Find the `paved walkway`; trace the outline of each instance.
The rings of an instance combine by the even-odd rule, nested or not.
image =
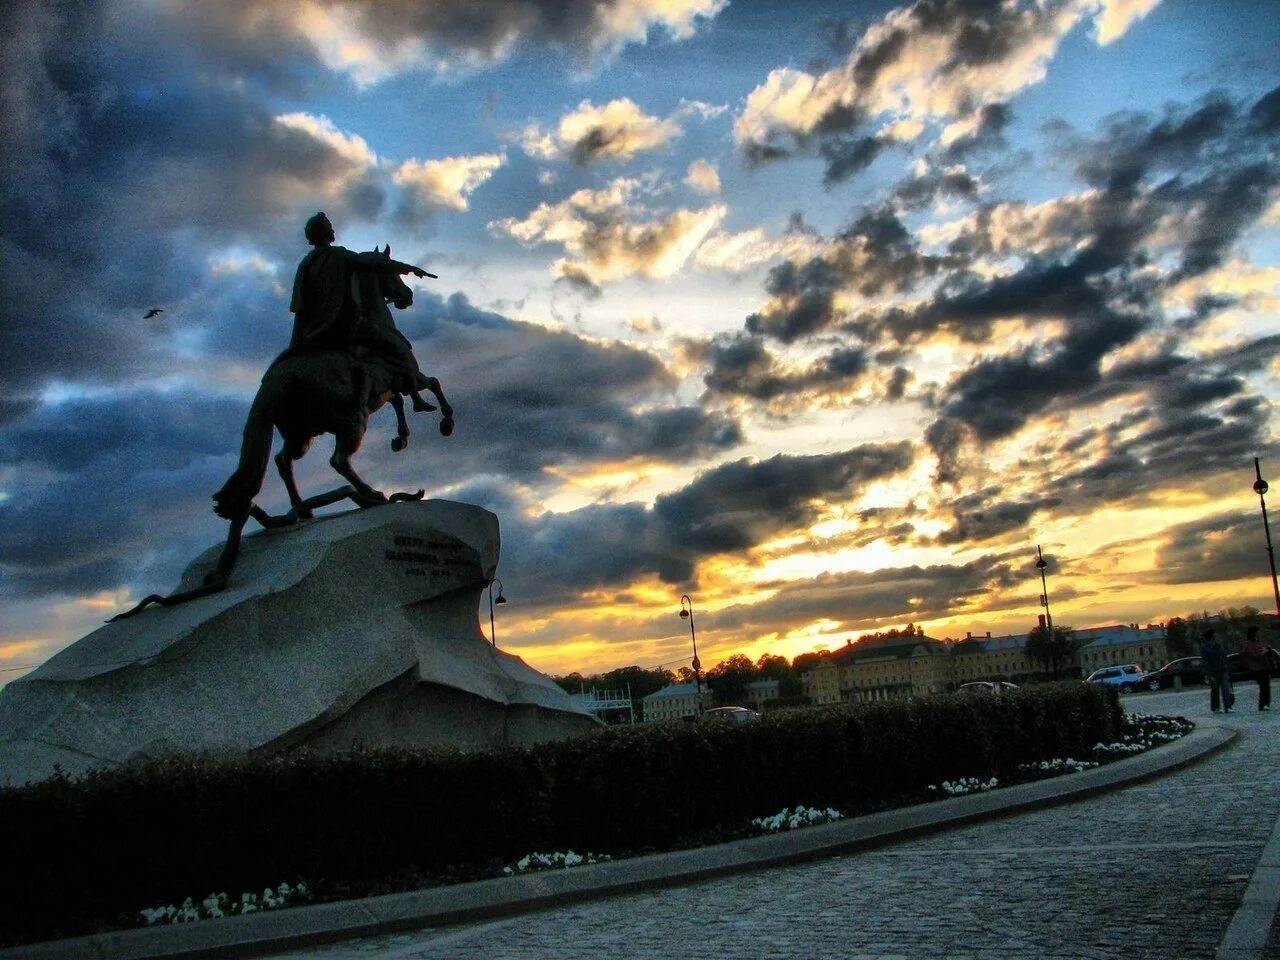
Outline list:
[[[919,958],[1041,960],[1052,958],[1214,958],[1280,814],[1280,715],[1253,711],[1254,687],[1239,689],[1239,710],[1226,718],[1210,715],[1205,691],[1139,695],[1128,702],[1134,711],[1188,716],[1200,723],[1226,722],[1243,732],[1236,746],[1170,776],[1071,804],[950,831],[869,852],[549,910],[491,922],[377,937],[289,953],[291,960],[495,960],[634,958],[720,960],[732,958]],[[1280,960],[1280,937],[1273,935],[1265,956]]]

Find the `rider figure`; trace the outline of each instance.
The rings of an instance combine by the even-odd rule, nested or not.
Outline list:
[[[335,234],[332,224],[322,211],[307,220],[304,230],[307,241],[315,248],[301,260],[296,274],[290,310],[296,315],[289,349],[316,347],[346,347],[354,341],[359,317],[353,286],[356,273],[413,274],[420,279],[429,275],[423,268],[393,260],[387,255],[375,253],[356,253],[334,244]],[[405,391],[412,397],[414,411],[424,412],[437,409],[422,398],[415,383]]]

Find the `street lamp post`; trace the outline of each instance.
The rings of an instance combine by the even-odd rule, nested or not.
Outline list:
[[[702,690],[700,674],[700,661],[698,657],[696,645],[696,635],[693,614],[692,601],[688,595],[682,595],[680,617],[688,620],[690,629],[693,651],[692,667],[694,671],[697,699],[697,708],[700,715],[703,709],[702,696]]]
[[[1036,545],[1038,558],[1035,565],[1039,570],[1042,581],[1042,593],[1040,599],[1041,606],[1045,608],[1045,614],[1048,640],[1053,641],[1053,628],[1048,596],[1047,589],[1046,572],[1047,562],[1043,557],[1040,545]]]
[[[495,578],[490,581],[488,586],[491,635],[491,644],[496,649],[496,636],[494,624],[494,607],[495,603],[501,605],[507,602],[503,592],[502,580]],[[498,595],[495,601],[493,590],[494,590],[494,584],[497,584]]]
[[[1277,613],[1280,617],[1280,585],[1278,585],[1274,553],[1269,527],[1269,523],[1264,496],[1270,487],[1261,476],[1259,458],[1254,457],[1256,480],[1252,488],[1259,496],[1272,581]]]

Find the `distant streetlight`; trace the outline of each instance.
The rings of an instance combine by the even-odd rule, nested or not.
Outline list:
[[[496,649],[496,635],[494,625],[494,604],[505,604],[507,601],[503,593],[503,585],[500,579],[495,578],[490,581],[488,586],[489,596],[489,604],[491,635],[491,644]],[[495,601],[494,597],[494,584],[497,584],[498,595]]]
[[[1269,523],[1265,501],[1265,495],[1270,487],[1261,475],[1259,458],[1254,457],[1256,480],[1253,486],[1253,491],[1259,495],[1268,555],[1273,585],[1273,592],[1276,605],[1277,615],[1280,616],[1280,585],[1278,585],[1274,553],[1269,527]]]
[[[1035,565],[1039,570],[1042,581],[1042,593],[1040,597],[1040,604],[1044,608],[1047,627],[1047,636],[1052,642],[1053,636],[1053,628],[1047,589],[1046,570],[1048,563],[1043,557],[1040,545],[1036,545],[1038,558]]]
[[[697,699],[697,709],[700,714],[703,708],[701,692],[702,693],[700,674],[700,661],[698,657],[696,645],[696,636],[693,613],[692,601],[688,595],[682,595],[680,617],[688,620],[690,629],[693,651],[692,667],[694,671]]]

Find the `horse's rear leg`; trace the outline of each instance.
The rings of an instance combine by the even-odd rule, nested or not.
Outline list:
[[[426,387],[438,400],[442,416],[440,427],[441,434],[448,437],[453,432],[454,424],[454,410],[443,394],[440,382],[436,377],[426,377]]]
[[[399,452],[407,448],[410,431],[405,414],[403,399],[399,394],[393,394],[389,400],[397,417],[397,436],[391,440],[391,447],[394,452]]]
[[[335,449],[330,461],[332,467],[355,488],[357,495],[357,503],[364,506],[388,501],[386,495],[368,485],[354,470],[351,463],[351,458],[361,446],[364,430],[352,427],[335,433]],[[366,416],[362,425],[368,425]]]
[[[302,457],[309,448],[313,438],[307,437],[285,436],[283,446],[274,458],[278,471],[287,490],[291,505],[297,511],[302,499],[297,487],[293,469],[294,462]],[[310,518],[310,511],[298,511],[301,518]]]

